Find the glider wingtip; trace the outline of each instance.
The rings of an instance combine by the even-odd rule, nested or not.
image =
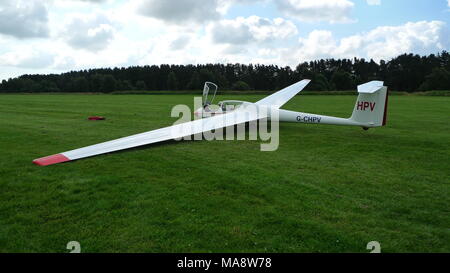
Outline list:
[[[305,86],[309,84],[311,81],[310,79],[302,79],[304,80],[300,81],[301,84]]]
[[[68,161],[70,161],[71,160],[62,154],[56,154],[54,155],[49,156],[41,158],[40,158],[33,160],[33,163],[40,166],[45,166],[60,163]]]

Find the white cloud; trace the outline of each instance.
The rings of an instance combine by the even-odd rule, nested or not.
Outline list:
[[[55,7],[67,10],[74,10],[80,8],[87,8],[95,6],[99,6],[99,5],[112,3],[112,2],[116,0],[48,0],[45,2],[50,2],[49,6],[54,7]]]
[[[76,15],[72,17],[65,27],[62,35],[69,45],[77,49],[83,49],[93,51],[97,51],[105,49],[113,39],[116,31],[112,21],[104,14],[99,13],[94,15]]]
[[[213,23],[208,26],[207,31],[215,43],[222,43],[243,45],[253,42],[262,42],[273,41],[277,39],[283,39],[294,36],[298,33],[296,26],[290,21],[280,18],[276,18],[272,20],[256,16],[251,16],[246,18],[242,17],[238,17],[233,20],[223,20]]]
[[[80,1],[85,2],[100,3],[104,2],[107,0],[71,0],[74,1]]]
[[[186,47],[188,44],[190,40],[190,36],[186,35],[180,35],[180,36],[174,39],[170,44],[170,49],[175,50],[180,50]]]
[[[318,21],[321,28],[323,23],[350,22],[354,0],[326,0],[183,0],[174,5],[172,1],[152,0],[120,1],[58,0],[40,1],[0,1],[0,14],[5,11],[6,3],[21,15],[39,5],[45,9],[43,20],[39,21],[44,28],[29,28],[31,23],[6,27],[0,23],[0,33],[5,29],[11,33],[28,33],[28,35],[0,35],[0,80],[25,73],[56,73],[72,70],[105,67],[162,64],[192,64],[222,62],[258,63],[296,66],[301,61],[325,58],[348,58],[359,57],[379,59],[389,59],[403,53],[428,54],[450,49],[450,36],[445,22],[435,21],[413,22],[397,26],[383,26],[344,37],[338,36],[334,31],[346,26],[327,26],[326,30],[305,31],[319,27],[313,24],[298,29],[292,21],[285,18],[265,18],[260,16],[232,17],[237,8],[247,5],[262,1],[255,5],[254,14],[258,14],[267,4],[268,8],[279,7],[283,14],[308,22]],[[52,39],[39,39],[21,40],[16,37],[43,37]],[[356,24],[351,29],[361,29]],[[285,11],[289,4],[293,9]],[[298,32],[304,30],[299,39]],[[12,20],[19,20],[11,15]],[[14,4],[21,2],[22,6]]]
[[[239,5],[243,6],[244,5],[251,5],[260,2],[268,2],[271,0],[217,0],[217,11],[222,15],[226,14],[229,9],[233,6]]]
[[[59,55],[61,56],[56,56],[54,60],[53,67],[54,68],[58,70],[64,70],[62,71],[73,70],[75,67],[76,69],[76,62],[73,57],[69,56],[65,56]]]
[[[177,0],[176,2],[164,0],[140,0],[138,7],[138,13],[142,15],[162,20],[167,22],[179,24],[186,22],[194,22],[201,23],[207,21],[220,19],[220,13],[218,12],[219,6],[219,0]]]
[[[381,0],[367,0],[367,4],[370,5],[381,5]],[[450,0],[447,0],[449,1],[450,1]]]
[[[299,40],[301,55],[302,59],[314,59],[318,57],[325,58],[331,57],[336,47],[336,42],[333,37],[332,33],[329,31],[319,30],[315,30],[308,34],[308,38],[300,38]]]
[[[400,26],[384,26],[375,28],[367,33],[363,33],[346,37],[339,40],[335,39],[330,31],[313,31],[305,38],[298,39],[300,46],[297,51],[296,56],[299,61],[311,60],[330,57],[337,58],[348,58],[357,57],[372,58],[377,61],[381,59],[388,60],[401,54],[406,53],[428,54],[431,52],[437,52],[450,47],[450,41],[447,28],[444,22],[438,21],[421,21],[419,22],[410,22]]]
[[[10,66],[24,68],[30,68],[35,69],[46,68],[53,64],[55,56],[54,54],[28,46],[21,46],[15,51],[11,51],[4,54],[0,56],[0,64],[3,66]]]
[[[177,0],[176,2],[167,0],[138,0],[133,4],[138,14],[152,18],[155,18],[172,24],[197,23],[203,23],[222,19],[231,7],[237,5],[250,5],[259,2],[268,2],[268,0]]]
[[[367,37],[365,37],[367,54],[371,55],[376,59],[386,59],[394,57],[399,54],[412,52],[420,54],[426,54],[430,52],[435,52],[443,50],[450,47],[450,43],[448,29],[445,23],[441,21],[421,21],[419,22],[410,22],[404,25],[393,27],[387,26],[383,27],[379,27],[368,33]]]
[[[0,4],[0,33],[18,38],[49,37],[48,18],[48,12],[46,6],[40,1],[33,0],[25,1],[21,0],[17,1],[7,0],[3,0]]]
[[[285,15],[306,22],[321,22],[323,21],[331,23],[348,23],[353,21],[350,17],[354,4],[354,3],[348,0],[277,0],[276,2],[279,10]]]

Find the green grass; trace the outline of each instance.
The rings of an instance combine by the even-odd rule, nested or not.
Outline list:
[[[368,252],[365,245],[370,241],[379,241],[383,252],[450,252],[450,97],[394,96],[390,98],[388,126],[367,131],[354,127],[280,124],[280,148],[275,152],[261,152],[259,141],[206,141],[172,142],[149,146],[46,167],[35,166],[30,162],[36,158],[170,125],[177,119],[170,117],[171,106],[182,103],[193,105],[192,95],[115,96],[111,95],[1,95],[0,100],[0,252],[68,252],[65,247],[68,241],[79,241],[83,252]],[[296,96],[284,109],[348,117],[355,102],[355,96]],[[233,95],[226,98],[254,101],[262,97],[257,95]],[[108,119],[103,122],[86,121],[89,115],[104,115]]]

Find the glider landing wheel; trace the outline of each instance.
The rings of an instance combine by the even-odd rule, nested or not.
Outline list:
[[[370,129],[367,127],[363,127],[362,126],[363,130],[368,131]]]

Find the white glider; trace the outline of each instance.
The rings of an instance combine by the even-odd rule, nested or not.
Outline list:
[[[386,125],[387,99],[387,87],[383,86],[383,82],[374,81],[358,86],[359,95],[351,117],[347,119],[278,109],[306,87],[310,80],[302,80],[271,95],[255,103],[240,101],[220,101],[218,109],[211,109],[211,103],[207,99],[210,88],[214,89],[214,97],[217,90],[217,85],[209,82],[205,83],[203,103],[203,107],[195,111],[195,115],[203,118],[179,124],[106,142],[49,156],[33,160],[33,163],[43,166],[69,161],[154,143],[185,137],[247,122],[268,118],[276,111],[280,122],[288,122],[341,125],[359,126],[365,129]]]

